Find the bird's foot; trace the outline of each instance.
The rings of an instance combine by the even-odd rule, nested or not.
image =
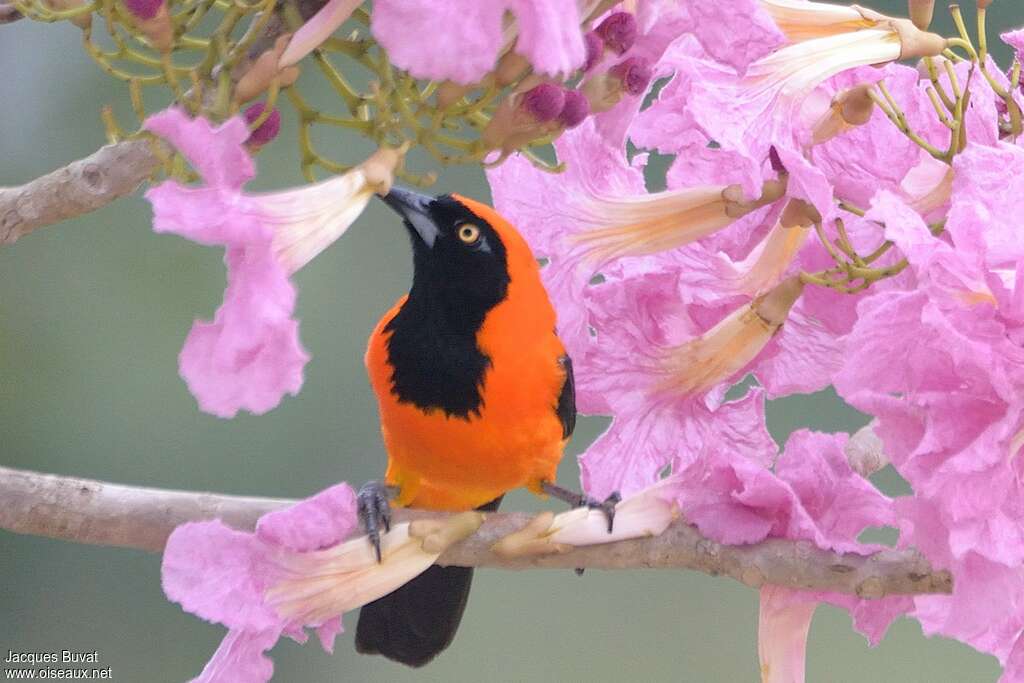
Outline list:
[[[546,493],[575,507],[584,507],[601,510],[606,517],[608,533],[612,533],[614,527],[615,507],[621,500],[621,495],[617,492],[612,492],[605,500],[600,501],[584,494],[572,491],[548,482],[542,482],[541,489]]]
[[[397,488],[386,485],[382,482],[374,480],[368,482],[361,487],[357,494],[358,517],[375,551],[377,561],[381,563],[381,528],[386,532],[390,531],[391,523],[391,512],[390,499],[397,495]]]

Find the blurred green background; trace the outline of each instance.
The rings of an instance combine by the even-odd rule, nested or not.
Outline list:
[[[225,278],[220,251],[150,232],[150,208],[138,194],[92,214],[40,231],[0,251],[0,465],[144,485],[302,498],[342,479],[358,484],[381,475],[385,459],[362,360],[366,337],[377,319],[407,287],[411,268],[406,238],[393,216],[374,203],[350,234],[297,275],[303,341],[313,356],[302,393],[266,416],[223,421],[198,412],[176,370],[177,353],[194,317],[209,318],[220,301]],[[480,571],[458,640],[438,661],[415,673],[379,658],[355,656],[349,633],[339,637],[336,655],[284,641],[272,653],[279,681],[376,680],[754,681],[759,678],[756,649],[757,593],[729,580],[688,572],[622,572]],[[159,557],[139,552],[91,547],[0,533],[0,660],[9,651],[96,650],[117,681],[183,681],[198,673],[225,633],[166,602],[159,585]],[[0,142],[0,185],[15,185],[89,153],[104,141],[98,110],[108,102],[126,114],[126,89],[108,78],[82,53],[74,26],[21,23],[0,27],[0,90],[4,112]],[[821,606],[811,627],[808,681],[992,681],[999,673],[996,661],[955,642],[924,638],[915,622],[900,620],[875,651],[851,631],[846,613]],[[828,392],[774,402],[769,407],[770,426],[779,440],[801,425],[832,431],[856,429],[865,419]],[[286,117],[286,130],[259,158],[258,190],[299,184],[293,122]],[[446,169],[436,187],[486,199],[490,194],[479,168]],[[563,484],[578,481],[575,458],[607,423],[602,418],[583,419],[560,473]],[[998,28],[1024,22],[1021,3],[1001,0],[989,12]],[[507,497],[507,509],[537,509],[540,502],[519,491]],[[339,155],[362,153],[346,138],[320,140]],[[901,491],[897,476],[883,471],[879,482],[891,493]],[[871,2],[879,10],[899,13],[902,2]],[[951,23],[940,8],[938,29],[950,35]]]

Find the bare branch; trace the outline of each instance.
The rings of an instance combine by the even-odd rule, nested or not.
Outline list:
[[[602,569],[652,568],[687,568],[713,575],[726,575],[754,588],[766,584],[859,595],[868,599],[898,594],[950,593],[953,580],[948,572],[936,571],[917,552],[906,550],[884,550],[868,556],[828,552],[804,541],[771,540],[744,546],[726,546],[710,540],[681,520],[659,536],[579,548],[567,553],[542,557],[506,559],[490,550],[497,540],[524,527],[531,517],[523,513],[491,513],[477,533],[446,551],[439,560],[440,564],[515,569],[584,567]],[[236,528],[251,531],[260,515],[291,503],[287,500],[221,495],[125,486],[0,467],[0,529],[83,543],[161,551],[168,535],[177,525],[190,521],[218,518]],[[439,512],[403,509],[394,511],[397,521],[443,516]]]
[[[23,18],[23,15],[15,8],[13,4],[4,3],[0,3],[0,24],[11,23]]]
[[[93,154],[18,187],[0,188],[0,245],[11,243],[37,228],[101,208],[115,199],[131,193],[147,178],[159,162],[148,140],[125,141],[103,147]]]

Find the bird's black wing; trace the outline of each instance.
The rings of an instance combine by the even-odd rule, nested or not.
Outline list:
[[[556,407],[556,411],[563,428],[563,438],[569,438],[574,431],[576,420],[575,386],[572,361],[568,355],[564,355],[559,358],[559,364],[565,369],[565,378]]]

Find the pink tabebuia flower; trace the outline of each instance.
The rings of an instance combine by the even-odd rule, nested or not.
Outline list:
[[[755,195],[764,178],[762,166],[771,146],[798,150],[811,142],[816,114],[805,106],[814,89],[834,75],[862,65],[883,64],[908,56],[939,53],[944,45],[943,38],[917,30],[905,20],[896,25],[884,17],[869,28],[853,26],[842,32],[789,45],[753,62],[741,75],[729,67],[708,59],[680,41],[666,54],[665,62],[674,72],[673,78],[654,104],[641,115],[634,138],[641,145],[675,153],[712,142],[748,161],[744,188],[748,198]],[[681,138],[666,131],[666,124],[674,130],[686,130],[690,135]],[[693,139],[694,132],[706,136],[702,143]]]
[[[428,568],[447,547],[475,531],[483,520],[479,513],[463,513],[442,521],[428,520],[398,524],[382,537],[380,561],[365,536],[344,540],[357,528],[355,492],[346,484],[338,484],[290,507],[268,513],[259,520],[254,534],[233,530],[218,520],[188,523],[177,527],[167,540],[161,569],[164,593],[182,608],[208,621],[222,624],[230,630],[198,678],[196,683],[255,683],[270,680],[274,664],[264,655],[283,635],[303,644],[307,639],[306,628],[314,628],[325,651],[332,652],[335,636],[342,631],[341,616],[396,589]]]
[[[223,303],[212,322],[195,322],[179,357],[179,369],[202,410],[228,419],[242,409],[259,414],[276,407],[285,393],[296,394],[303,383],[303,369],[309,357],[298,338],[298,322],[293,319],[296,292],[288,277],[339,237],[359,215],[375,192],[389,185],[398,152],[383,150],[350,173],[294,190],[262,194],[245,194],[241,188],[255,175],[255,165],[243,145],[250,134],[242,116],[236,117],[215,128],[203,118],[192,119],[180,109],[172,108],[148,118],[144,126],[172,144],[200,174],[205,185],[190,188],[170,179],[148,190],[146,196],[154,207],[154,231],[174,233],[202,244],[224,246],[228,277]]]
[[[337,545],[356,528],[356,496],[347,484],[339,484],[287,509],[269,513],[261,518],[255,534],[236,531],[217,521],[187,523],[174,530],[165,546],[162,568],[163,589],[168,598],[201,618],[225,625],[230,630],[196,682],[202,683],[269,681],[274,665],[263,653],[271,648],[283,634],[299,642],[306,642],[305,626],[315,627],[325,650],[332,651],[334,638],[341,630],[340,612],[317,622],[298,622],[281,617],[265,602],[264,592],[287,575],[279,559],[289,554],[310,553]]]
[[[915,613],[925,632],[954,637],[1005,661],[1015,646],[1024,623],[1024,603],[1015,598],[1024,592],[1024,535],[1019,522],[1024,503],[1023,466],[1018,454],[1024,425],[1024,349],[1021,344],[1021,253],[1015,230],[1014,185],[1024,168],[1024,151],[1002,142],[991,147],[974,143],[956,157],[952,201],[945,227],[952,243],[937,238],[919,215],[896,195],[882,191],[874,199],[867,217],[885,224],[885,234],[909,260],[914,289],[888,288],[871,295],[859,305],[859,318],[848,339],[849,361],[836,380],[837,389],[851,404],[878,417],[877,432],[893,465],[914,488],[914,496],[896,502],[902,543],[917,546],[936,567],[951,570],[955,578],[952,596],[921,596],[914,599]],[[1008,667],[1007,681],[1015,676]]]

